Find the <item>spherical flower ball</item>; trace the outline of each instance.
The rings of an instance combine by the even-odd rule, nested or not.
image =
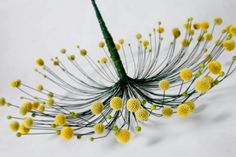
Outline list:
[[[41,58],[37,58],[36,61],[35,61],[38,66],[43,66],[44,64],[44,60]]]
[[[103,103],[99,101],[96,101],[92,103],[90,107],[91,112],[95,115],[98,115],[102,113],[103,109]]]
[[[209,41],[212,40],[213,37],[211,33],[206,33],[204,36],[205,40]]]
[[[214,23],[217,25],[221,25],[223,21],[222,18],[218,17],[217,16],[214,20]]]
[[[87,50],[86,49],[82,49],[81,51],[80,49],[80,53],[82,56],[86,56],[87,54]]]
[[[107,63],[107,58],[106,57],[102,57],[100,60],[100,63],[105,64]]]
[[[121,130],[116,133],[116,139],[119,143],[123,144],[127,144],[125,143],[129,142],[130,138],[131,138],[131,134],[128,130],[124,129]]]
[[[74,131],[73,128],[69,127],[63,127],[60,134],[62,138],[66,140],[70,140],[74,135]]]
[[[180,73],[180,78],[184,81],[188,81],[192,79],[193,75],[191,69],[187,68],[185,68],[181,70]]]
[[[189,43],[188,39],[184,38],[181,42],[181,43],[183,47],[187,47],[189,44]]]
[[[139,40],[143,37],[142,36],[139,32],[137,35],[136,33],[136,39]]]
[[[68,60],[73,61],[75,60],[75,55],[70,55],[69,57],[68,55]]]
[[[22,107],[26,107],[27,108],[27,112],[30,112],[32,109],[32,103],[30,102],[24,102],[22,105]]]
[[[234,36],[236,36],[236,25],[232,26],[231,25],[229,32]]]
[[[153,104],[151,104],[150,109],[153,110],[151,111],[156,110],[157,106]]]
[[[56,115],[56,116],[54,120],[54,123],[57,125],[63,126],[66,125],[67,120],[65,115],[63,114],[60,114]]]
[[[209,27],[209,23],[206,21],[204,21],[200,23],[200,27],[204,30],[207,30]]]
[[[161,80],[159,83],[159,88],[164,91],[168,90],[170,86],[170,84],[168,80]]]
[[[121,110],[123,106],[123,102],[122,98],[118,97],[113,97],[110,102],[110,107],[114,110]]]
[[[147,48],[149,45],[149,41],[145,40],[144,39],[143,44],[144,48]]]
[[[29,117],[28,117],[24,119],[23,124],[26,128],[31,128],[33,125],[33,119]]]
[[[197,79],[195,82],[195,89],[198,93],[203,94],[201,93],[206,93],[211,87],[211,85],[208,80],[203,77],[204,78]]]
[[[171,117],[173,113],[173,109],[169,106],[164,106],[162,110],[161,111],[163,116],[166,117]]]
[[[21,85],[21,80],[14,80],[16,81],[12,81],[10,84],[11,87],[14,88],[19,88]]]
[[[134,98],[130,98],[127,102],[127,110],[131,112],[135,112],[139,110],[137,109],[140,109],[141,105],[140,101],[138,99]]]
[[[6,103],[6,102],[5,98],[1,97],[3,98],[0,98],[0,106],[4,106]]]
[[[28,110],[27,111],[27,107],[23,106],[24,107],[20,107],[19,110],[19,114],[23,116],[27,114]]]
[[[29,133],[30,129],[30,128],[25,127],[22,123],[19,128],[19,132],[23,135],[25,135]]]
[[[190,107],[190,111],[193,112],[195,109],[195,103],[191,100],[189,100],[184,103],[186,104]]]
[[[208,69],[211,73],[216,75],[220,73],[222,68],[222,66],[220,62],[216,61],[212,61],[208,63]]]
[[[172,35],[175,37],[173,38],[178,38],[181,34],[180,30],[177,28],[173,28],[172,31]]]
[[[64,48],[63,48],[59,51],[63,54],[67,53],[66,52],[66,49]]]
[[[157,27],[157,32],[161,34],[162,33],[165,31],[164,27],[159,27],[158,29]]]
[[[103,134],[105,130],[105,126],[101,123],[99,123],[94,126],[94,130],[95,134],[99,134],[97,135],[102,134]]]
[[[50,98],[48,98],[47,103],[48,106],[51,107],[55,104],[55,103],[54,99]]]
[[[36,90],[40,92],[43,91],[44,87],[43,89],[43,84],[42,86],[41,84],[37,86],[36,89]]]
[[[177,115],[181,117],[181,118],[185,118],[188,117],[191,112],[191,110],[189,106],[190,105],[184,104],[180,104],[177,108]]]
[[[9,125],[10,130],[12,130],[14,132],[18,131],[20,126],[18,122],[16,121],[12,121]]]
[[[203,77],[206,79],[212,86],[212,84],[214,81],[214,80],[211,76],[207,75]]]
[[[118,52],[120,50],[121,46],[118,44],[115,45],[115,46]]]
[[[40,107],[39,105],[37,109],[38,111],[43,113],[45,110],[45,106],[44,105],[40,105]]]
[[[98,45],[99,48],[104,48],[105,44],[104,42],[99,42]]]
[[[193,26],[194,29],[196,30],[200,29],[200,23],[194,23]]]
[[[143,122],[148,120],[149,116],[149,112],[147,110],[143,109],[138,109],[135,113],[136,118],[140,121]]]
[[[120,40],[119,38],[119,42],[122,46],[124,43],[124,39],[122,37]]]
[[[236,45],[234,40],[226,40],[223,42],[223,46],[226,51],[232,51],[235,47]]]

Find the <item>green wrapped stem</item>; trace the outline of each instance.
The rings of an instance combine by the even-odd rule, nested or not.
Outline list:
[[[107,46],[112,60],[113,60],[115,67],[118,73],[119,77],[121,80],[125,80],[126,76],[127,76],[123,65],[121,61],[120,57],[117,50],[112,37],[107,28],[103,19],[99,10],[95,1],[96,0],[91,0],[92,3],[95,10],[96,15],[99,23]]]

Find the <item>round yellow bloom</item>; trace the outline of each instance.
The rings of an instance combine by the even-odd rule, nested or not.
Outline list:
[[[0,107],[5,105],[6,103],[6,102],[5,98],[1,97],[3,98],[0,98]]]
[[[211,73],[216,75],[220,73],[222,68],[222,66],[220,62],[216,61],[212,61],[208,63],[208,69]]]
[[[172,35],[175,37],[173,38],[178,38],[181,34],[180,30],[177,28],[173,28],[172,31]]]
[[[181,118],[185,118],[188,117],[191,112],[191,110],[189,106],[190,105],[184,104],[180,104],[177,108],[177,115],[181,117]]]
[[[198,23],[194,23],[193,26],[194,29],[196,30],[200,29],[200,24]]]
[[[199,93],[206,93],[211,87],[211,85],[207,79],[203,77],[204,78],[197,79],[195,82],[195,90]]]
[[[36,61],[35,61],[38,66],[43,66],[44,64],[44,60],[41,58],[37,58]]]
[[[120,131],[116,133],[116,139],[119,143],[124,144],[128,142],[129,142],[130,138],[131,138],[131,134],[128,130],[124,129],[120,130]]]
[[[23,106],[24,107],[20,107],[19,110],[19,114],[23,115],[23,116],[27,114],[28,110],[27,111],[27,107]]]
[[[164,27],[159,27],[158,29],[157,27],[157,32],[161,34],[162,33],[165,31]]]
[[[48,106],[51,107],[55,104],[55,103],[54,99],[50,98],[48,98],[47,103]]]
[[[149,41],[145,40],[144,42],[143,40],[143,45],[146,49],[149,45]]]
[[[39,107],[40,103],[36,101],[35,100],[32,104],[32,108],[35,110]]]
[[[214,20],[214,23],[217,25],[221,25],[223,21],[222,18],[218,17],[217,16]]]
[[[206,79],[212,86],[212,84],[214,81],[214,80],[211,76],[207,75],[203,77]]]
[[[95,134],[99,134],[97,135],[102,134],[103,134],[105,130],[105,126],[101,123],[99,123],[94,126],[94,130]]]
[[[131,112],[136,112],[139,108],[140,110],[141,105],[140,101],[138,99],[134,98],[130,98],[127,102],[127,110]]]
[[[104,48],[105,44],[104,42],[99,42],[98,45],[99,48]]]
[[[32,109],[32,103],[30,102],[24,102],[22,105],[22,107],[26,107],[27,108],[27,112],[30,112]]]
[[[185,29],[190,29],[191,28],[191,24],[189,23],[185,23],[184,26]]]
[[[74,131],[73,128],[69,127],[63,127],[61,131],[61,134],[60,134],[62,138],[66,140],[70,140],[74,135]]]
[[[40,105],[40,107],[39,105],[37,109],[38,111],[43,113],[45,110],[45,106],[44,105]]]
[[[122,46],[124,43],[124,39],[120,38],[122,39],[119,39],[119,42]]]
[[[185,68],[181,70],[180,73],[180,78],[185,81],[188,81],[192,79],[193,75],[191,69],[187,68]]]
[[[189,45],[189,41],[185,38],[181,41],[181,43],[183,47],[187,47]]]
[[[173,109],[169,106],[164,106],[162,110],[162,115],[165,117],[171,117],[173,113]]]
[[[223,47],[226,49],[224,50],[231,51],[235,48],[236,45],[234,40],[227,40],[223,42]]]
[[[90,107],[91,112],[95,115],[98,115],[102,113],[103,109],[103,103],[99,101],[96,101],[92,103]]]
[[[66,49],[64,48],[63,48],[59,51],[63,54],[67,53],[66,52]]]
[[[122,98],[118,97],[113,97],[110,102],[110,107],[114,110],[121,110],[123,106],[123,102]]]
[[[200,27],[204,30],[207,30],[209,27],[209,23],[206,21],[204,21],[200,23]]]
[[[26,128],[31,128],[33,125],[33,119],[29,117],[27,118],[25,118],[23,124]]]
[[[107,58],[106,57],[102,57],[100,60],[100,63],[105,64],[107,63]]]
[[[234,36],[236,36],[236,25],[232,26],[231,25],[229,32]]]
[[[15,80],[14,82],[13,80],[10,84],[11,87],[15,88],[19,88],[21,85],[21,80]]]
[[[213,37],[211,33],[206,33],[204,36],[205,40],[209,41],[212,40]]]
[[[36,90],[40,92],[43,91],[44,87],[43,89],[43,84],[42,86],[41,84],[37,86],[36,89]]]
[[[68,55],[68,60],[73,61],[75,60],[75,55],[70,55],[69,57]]]
[[[193,112],[195,109],[195,103],[191,100],[189,100],[184,103],[186,104],[190,107],[190,111]]]
[[[82,49],[81,51],[80,49],[80,53],[82,56],[86,56],[87,54],[87,50],[86,49]]]
[[[10,131],[11,129],[14,133],[15,132],[19,130],[19,126],[20,126],[18,122],[16,121],[12,121],[9,125]]]
[[[60,114],[56,115],[56,116],[54,120],[54,123],[57,125],[63,126],[66,125],[67,120],[65,115],[63,114]]]
[[[19,132],[23,135],[25,135],[29,133],[30,129],[26,127],[22,124],[21,124],[19,128]]]
[[[148,120],[149,116],[149,112],[147,110],[143,109],[138,109],[135,113],[135,115],[138,120],[143,122]]]
[[[118,44],[115,45],[115,46],[118,52],[120,50],[121,46]]]
[[[136,35],[136,39],[140,40],[142,37],[143,36],[139,33],[137,34]]]
[[[156,110],[157,106],[153,104],[150,106],[150,109],[153,110],[151,111]]]
[[[161,80],[159,83],[159,88],[164,91],[168,90],[170,86],[170,84],[168,80]]]

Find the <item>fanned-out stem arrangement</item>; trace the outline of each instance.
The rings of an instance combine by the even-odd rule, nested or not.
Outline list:
[[[9,127],[18,137],[32,135],[42,135],[49,134],[61,136],[63,139],[68,140],[74,137],[78,138],[87,137],[92,141],[107,137],[111,132],[119,143],[127,143],[131,138],[131,129],[134,128],[134,133],[138,133],[142,130],[141,126],[151,118],[162,117],[168,118],[175,114],[181,118],[187,118],[195,109],[195,101],[224,80],[236,70],[235,64],[236,56],[230,55],[235,47],[235,42],[233,38],[236,34],[236,25],[229,25],[220,30],[218,26],[222,24],[222,19],[218,17],[210,24],[206,21],[198,22],[194,22],[192,18],[188,18],[183,28],[172,28],[170,41],[166,41],[165,36],[165,29],[159,21],[158,27],[152,30],[147,39],[143,39],[142,34],[136,34],[135,38],[136,42],[126,44],[125,40],[120,38],[116,44],[107,28],[96,4],[95,0],[91,0],[93,6],[105,41],[99,42],[98,46],[100,50],[104,52],[104,56],[97,61],[93,60],[89,55],[88,51],[77,46],[79,53],[72,55],[64,47],[60,52],[62,55],[51,59],[52,66],[46,64],[42,58],[36,59],[36,64],[40,67],[34,70],[45,79],[51,85],[51,90],[40,84],[33,87],[19,80],[12,81],[10,85],[24,94],[21,98],[21,104],[17,105],[9,102],[4,98],[0,98],[0,106],[6,105],[17,109],[19,113],[15,116],[9,115],[7,119],[11,119]],[[223,66],[218,58],[223,56],[231,58],[230,64]],[[91,69],[94,73],[89,73],[87,69]]]

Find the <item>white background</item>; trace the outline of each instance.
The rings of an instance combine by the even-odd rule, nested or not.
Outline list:
[[[197,111],[187,119],[181,119],[176,116],[170,119],[161,118],[147,123],[143,128],[143,132],[138,135],[133,135],[131,142],[126,145],[117,144],[112,135],[105,139],[91,143],[87,138],[80,141],[74,139],[68,142],[62,140],[55,136],[48,136],[16,138],[8,129],[8,122],[5,117],[9,113],[14,113],[13,108],[5,109],[0,108],[0,156],[3,157],[43,157],[51,157],[52,155],[57,157],[94,156],[152,156],[167,157],[171,156],[180,157],[198,156],[205,157],[235,157],[236,153],[236,112],[235,95],[236,87],[235,74],[217,87],[210,93],[201,99],[197,101]],[[42,79],[33,72],[34,67],[34,60],[37,56],[49,59],[58,54],[60,49],[64,47],[72,51],[77,52],[75,47],[78,43],[83,47],[87,48],[95,58],[100,55],[97,47],[97,43],[102,37],[89,0],[0,0],[0,96],[7,97],[9,101],[16,103],[18,102],[19,93],[9,88],[8,85],[9,81],[20,78],[29,84],[35,85]],[[114,38],[124,37],[128,41],[134,41],[134,35],[139,32],[148,34],[160,19],[167,28],[167,34],[172,27],[181,26],[187,17],[191,16],[197,20],[207,20],[212,21],[213,17],[220,16],[224,18],[224,25],[236,23],[236,15],[235,17],[236,4],[236,0],[118,0],[98,0],[98,4]]]

